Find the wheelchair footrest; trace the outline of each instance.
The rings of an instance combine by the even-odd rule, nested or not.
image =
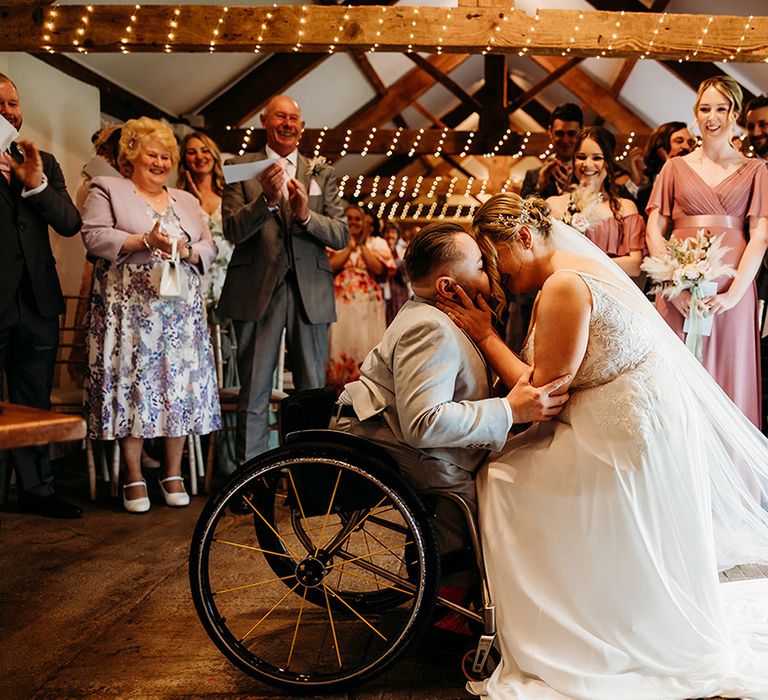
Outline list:
[[[472,667],[473,673],[481,674],[485,667],[489,655],[494,643],[497,634],[483,634],[479,640]]]

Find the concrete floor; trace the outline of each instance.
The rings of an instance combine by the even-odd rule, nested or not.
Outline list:
[[[99,481],[99,501],[89,503],[84,471],[57,468],[57,491],[87,509],[82,520],[60,521],[14,512],[14,495],[0,520],[0,698],[7,700],[34,698],[165,698],[192,697],[263,698],[292,697],[291,693],[265,686],[232,666],[216,649],[203,630],[194,611],[187,578],[187,556],[191,535],[206,497],[193,498],[189,508],[172,510],[163,504],[158,490],[151,485],[152,510],[146,515],[128,515],[108,495],[107,487]],[[468,697],[457,664],[445,659],[423,661],[414,652],[384,675],[351,693],[334,697],[353,700],[451,700]]]

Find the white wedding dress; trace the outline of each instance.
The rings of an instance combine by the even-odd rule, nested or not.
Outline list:
[[[768,562],[768,520],[756,494],[767,493],[768,442],[730,410],[732,405],[701,369],[679,340],[670,338],[647,301],[629,288],[622,274],[608,267],[601,278],[578,272],[593,296],[587,351],[573,382],[569,404],[556,420],[536,425],[510,440],[502,454],[493,456],[478,476],[480,522],[491,594],[496,604],[502,662],[488,681],[467,684],[471,693],[498,700],[552,700],[556,699],[629,700],[712,697],[768,698],[768,579],[720,584],[717,571],[741,562]],[[532,332],[522,355],[531,364],[535,355]],[[574,251],[585,253],[579,242]]]

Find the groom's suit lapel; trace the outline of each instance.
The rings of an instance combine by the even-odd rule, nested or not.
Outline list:
[[[488,393],[489,397],[492,396],[493,386],[493,381],[490,368],[484,356],[472,338],[463,330],[461,331],[477,353],[482,364],[485,370],[488,387]]]

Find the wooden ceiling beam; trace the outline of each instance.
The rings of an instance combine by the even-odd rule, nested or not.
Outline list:
[[[122,121],[143,116],[166,120],[171,123],[188,123],[178,115],[173,115],[123,88],[68,57],[58,54],[34,54],[34,57],[55,68],[67,75],[97,88],[100,94],[100,111]]]
[[[455,81],[443,72],[436,68],[430,61],[415,53],[406,53],[407,57],[411,59],[416,65],[429,74],[439,83],[451,92],[462,101],[472,105],[478,110],[482,109],[482,105],[473,96],[468,93]]]
[[[358,66],[379,97],[381,97],[387,93],[388,89],[378,74],[370,61],[364,53],[354,52],[354,58]],[[392,121],[398,126],[403,128],[407,128],[407,123],[401,114],[397,114],[392,117]]]
[[[631,59],[641,52],[649,58],[660,60],[718,61],[729,58],[737,45],[741,62],[759,62],[768,59],[768,16],[754,17],[745,33],[743,17],[669,13],[664,15],[663,30],[654,35],[662,15],[651,12],[624,13],[616,30],[617,13],[575,10],[539,10],[535,19],[523,11],[495,5],[459,11],[454,7],[413,7],[286,5],[275,7],[234,6],[224,13],[221,5],[142,5],[138,13],[132,5],[64,5],[43,9],[39,6],[0,6],[0,46],[7,51],[168,52],[209,52],[214,38],[216,51],[326,53],[333,50],[368,50],[434,53],[438,46],[446,53],[561,55],[565,46],[569,56],[606,56]]]
[[[318,153],[327,156],[338,156],[343,150],[351,154],[364,152],[372,154],[406,154],[412,151],[414,155],[444,153],[448,155],[485,155],[490,150],[482,145],[478,132],[450,129],[446,123],[426,110],[429,118],[434,120],[435,128],[419,129],[350,129],[342,127],[333,129],[305,129],[301,140],[303,152],[314,152],[318,147],[318,140],[322,136]],[[206,132],[214,139],[222,150],[229,152],[248,152],[261,150],[267,141],[264,129],[210,129]],[[500,146],[497,155],[513,155],[520,149],[526,134],[511,132]],[[550,141],[545,131],[529,134],[526,149],[537,154],[545,150]],[[618,135],[617,140],[620,145],[626,141],[627,136]],[[639,138],[637,143],[642,143],[643,139]]]
[[[393,116],[400,113],[428,90],[436,84],[436,79],[419,68],[414,68],[392,84],[384,96],[372,100],[338,125],[341,128],[369,129],[374,126],[379,126],[391,120]],[[466,60],[469,56],[461,55],[444,54],[431,56],[428,60],[435,67],[444,73],[448,73]]]
[[[707,78],[727,75],[723,70],[713,64],[701,63],[662,61],[661,64],[669,71],[677,77],[695,92],[701,82]],[[755,96],[752,92],[741,84],[744,105]],[[688,118],[687,115],[684,120]]]
[[[575,57],[568,60],[551,72],[543,79],[524,92],[513,99],[507,102],[507,113],[510,114],[526,105],[551,84],[558,81],[565,74],[584,60],[582,57]]]
[[[574,68],[560,77],[560,83],[582,101],[591,107],[607,121],[620,131],[646,134],[651,131],[650,126],[613,96],[610,91],[604,87],[584,71],[578,68]],[[531,56],[532,60],[547,71],[554,71],[565,63],[566,59],[561,57],[541,56]]]
[[[233,85],[197,112],[204,117],[207,126],[211,127],[238,126],[262,110],[273,96],[283,93],[286,89],[317,67],[327,58],[329,54],[295,53],[286,53],[271,56],[245,74]]]

